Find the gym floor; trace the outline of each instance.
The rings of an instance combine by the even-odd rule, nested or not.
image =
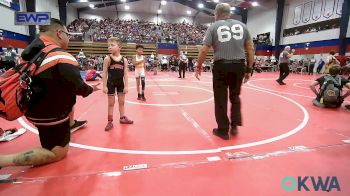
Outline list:
[[[277,73],[266,73],[254,74],[250,81],[242,86],[241,100],[244,126],[239,127],[239,134],[226,141],[212,135],[212,130],[216,125],[214,113],[211,73],[203,73],[200,81],[195,80],[192,73],[187,73],[187,78],[179,80],[177,72],[159,72],[156,76],[148,72],[146,79],[146,102],[137,101],[137,94],[133,72],[129,76],[129,92],[126,96],[126,115],[136,123],[132,125],[120,125],[118,121],[119,117],[118,106],[116,101],[114,116],[114,128],[108,132],[103,131],[107,121],[107,97],[102,91],[98,91],[86,98],[78,97],[75,109],[76,119],[88,120],[88,125],[72,134],[69,153],[65,159],[59,162],[38,167],[8,167],[0,170],[0,195],[131,195],[238,195],[350,195],[350,132],[349,119],[350,111],[342,107],[338,109],[321,109],[312,105],[313,94],[308,86],[318,75],[311,76],[291,74],[285,81],[287,85],[281,86],[276,83]],[[26,133],[13,141],[0,144],[1,154],[5,154],[28,150],[41,145],[36,130],[24,117],[10,123],[0,118],[1,127],[5,129],[14,127],[27,129]],[[282,188],[282,181],[287,175],[295,178],[309,176],[322,177],[324,181],[327,176],[335,176],[338,180],[341,191],[334,189],[330,192],[302,191],[295,190],[289,193]],[[313,189],[310,179],[306,184]]]

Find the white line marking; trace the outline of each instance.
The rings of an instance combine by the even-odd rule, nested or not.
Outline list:
[[[295,128],[288,132],[278,136],[268,139],[256,142],[254,142],[246,144],[224,147],[218,149],[222,150],[230,150],[244,148],[261,145],[264,144],[271,143],[288,137],[296,133],[305,127],[309,119],[309,115],[306,109],[301,105],[295,101],[293,100],[278,94],[262,90],[258,89],[251,88],[249,87],[245,87],[254,90],[255,90],[268,93],[285,99],[293,103],[299,107],[302,111],[304,115],[304,118],[302,122]]]
[[[124,101],[131,104],[142,105],[152,106],[165,107],[183,106],[184,106],[200,104],[212,101],[214,98],[212,95],[210,98],[203,101],[194,102],[190,103],[170,104],[154,104],[150,103],[136,102],[128,100],[126,100]],[[203,88],[190,86],[172,85],[149,85],[146,87],[150,87],[154,86],[157,87],[161,86],[170,87],[176,86],[177,87],[182,87],[186,88],[197,89],[205,91],[212,93],[213,93],[213,91]],[[129,89],[132,88],[137,88],[135,87],[129,87]]]
[[[156,95],[154,96],[161,95],[178,95],[181,93],[177,92],[152,92],[152,95]]]
[[[200,126],[193,118],[189,116],[189,114],[182,109],[180,107],[180,109],[182,113],[182,114],[187,121],[197,130],[208,140],[209,140],[211,144],[215,145],[214,141],[213,140],[209,134],[202,128]]]
[[[221,158],[217,156],[212,156],[214,157],[207,157],[207,160],[212,162],[213,161],[220,161],[221,159]]]
[[[305,84],[303,83],[293,83],[293,86],[296,87],[309,90],[311,89],[306,87],[300,86],[298,85],[301,84]]]
[[[101,174],[105,176],[112,177],[120,176],[123,174],[120,172],[106,172],[104,173]]]

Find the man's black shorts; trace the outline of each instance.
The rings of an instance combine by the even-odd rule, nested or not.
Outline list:
[[[70,122],[71,121],[67,120],[65,122],[55,125],[48,126],[44,126],[36,125],[37,128],[39,132],[40,141],[43,148],[50,150],[52,150],[55,146],[59,146],[64,147],[70,142],[70,134],[71,136],[70,127]]]
[[[120,80],[113,82],[115,83],[107,82],[108,94],[108,95],[112,96],[110,95],[115,95],[115,91],[116,92],[119,94],[124,92],[124,82],[122,79]]]

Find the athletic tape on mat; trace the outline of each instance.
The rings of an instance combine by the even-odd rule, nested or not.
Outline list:
[[[350,145],[350,140],[341,140],[345,143],[349,143]]]
[[[219,161],[222,159],[220,157],[216,156],[212,157],[207,157],[207,160],[212,162],[213,161]]]

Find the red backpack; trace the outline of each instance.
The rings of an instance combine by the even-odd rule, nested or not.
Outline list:
[[[40,68],[45,70],[45,66],[41,68],[41,64],[46,57],[49,53],[54,51],[63,50],[54,45],[49,45],[44,48],[36,55],[29,61],[19,64],[8,70],[0,76],[0,117],[10,121],[15,120],[20,117],[23,116],[27,109],[29,102],[31,98],[32,92],[31,86],[32,78],[35,74],[36,71]],[[51,67],[49,65],[46,69]]]

